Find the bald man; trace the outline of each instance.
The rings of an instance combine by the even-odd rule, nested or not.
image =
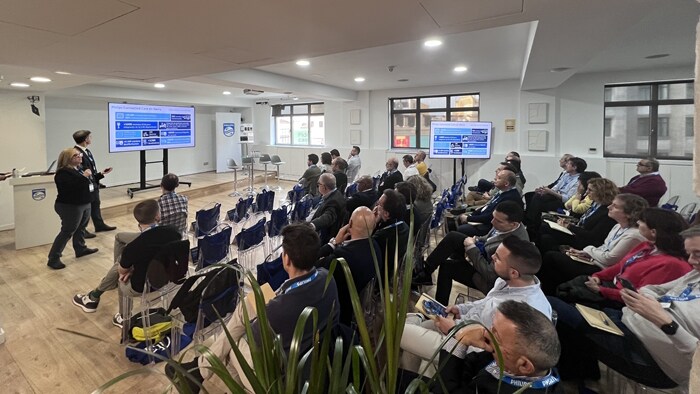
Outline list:
[[[337,232],[345,218],[346,214],[345,212],[346,202],[343,193],[336,188],[336,179],[334,175],[330,173],[323,173],[319,178],[317,184],[318,190],[322,197],[321,201],[310,222],[312,226],[319,234],[322,242],[326,242]]]
[[[372,252],[373,248],[379,265],[383,262],[382,255],[379,245],[371,236],[375,227],[374,213],[368,208],[363,206],[355,209],[351,215],[349,223],[341,228],[335,238],[321,247],[317,267],[329,268],[333,260],[337,258],[345,258],[352,274],[353,281],[358,292],[362,291],[365,287],[376,275]],[[353,313],[347,282],[342,269],[338,264],[333,274],[338,288],[340,307],[340,321],[346,324],[351,324]]]
[[[382,174],[379,185],[378,190],[380,196],[384,190],[390,189],[394,189],[395,185],[400,182],[403,181],[403,177],[402,173],[398,171],[399,162],[398,162],[397,158],[393,157],[388,159],[385,165],[387,171]]]

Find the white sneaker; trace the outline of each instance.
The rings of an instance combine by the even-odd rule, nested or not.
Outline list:
[[[116,313],[113,317],[112,322],[116,327],[123,328],[123,319],[121,314],[120,313]]]

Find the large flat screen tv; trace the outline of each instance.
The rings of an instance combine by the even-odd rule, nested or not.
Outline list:
[[[170,106],[142,104],[108,103],[109,133],[109,152],[119,152],[184,148],[190,148],[195,146],[195,107]]]
[[[430,137],[430,147],[429,154],[430,158],[466,159],[473,158],[490,158],[491,154],[492,126],[491,122],[446,122],[434,121],[431,124]]]

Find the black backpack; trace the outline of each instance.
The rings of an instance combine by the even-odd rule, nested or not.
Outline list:
[[[207,322],[217,321],[217,314],[222,317],[234,311],[238,300],[238,292],[241,286],[241,270],[235,259],[227,267],[221,266],[213,267],[200,274],[196,274],[187,278],[171,302],[168,313],[179,308],[186,322],[192,323],[196,322],[200,305],[202,306]]]

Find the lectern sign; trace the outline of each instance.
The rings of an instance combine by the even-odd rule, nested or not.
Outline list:
[[[46,190],[45,188],[41,188],[39,189],[32,189],[32,199],[36,201],[40,201],[45,199],[46,197]]]

